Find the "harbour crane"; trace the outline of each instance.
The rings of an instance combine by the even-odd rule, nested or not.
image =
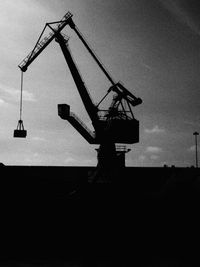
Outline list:
[[[125,166],[125,154],[131,149],[127,149],[126,146],[122,146],[122,144],[133,144],[139,142],[139,121],[134,117],[132,108],[142,103],[142,100],[133,95],[121,82],[115,82],[112,78],[99,59],[90,47],[72,19],[73,16],[71,12],[67,12],[61,20],[56,22],[46,23],[46,24],[35,46],[25,59],[18,65],[22,72],[25,72],[29,66],[48,45],[54,40],[58,43],[60,47],[72,76],[86,110],[91,120],[94,131],[90,130],[74,113],[70,111],[70,106],[67,104],[58,104],[58,114],[63,120],[67,120],[87,141],[90,144],[100,145],[97,151],[97,157],[98,161],[97,168],[101,172],[114,169],[120,166]],[[67,24],[72,29],[73,29],[79,38],[99,67],[111,84],[103,98],[99,102],[98,104],[94,104],[91,98],[85,83],[73,58],[69,45],[69,38],[64,35],[62,31]],[[106,109],[101,109],[100,107],[107,97],[112,91],[113,97],[112,104]],[[47,27],[51,31],[47,36],[43,37]]]

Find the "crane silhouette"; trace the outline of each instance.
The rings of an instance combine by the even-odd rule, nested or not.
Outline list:
[[[142,103],[142,100],[133,95],[121,82],[115,82],[104,66],[89,45],[73,21],[71,12],[67,12],[63,18],[59,21],[48,23],[47,22],[34,48],[22,62],[18,65],[22,72],[26,71],[28,67],[47,46],[54,40],[59,44],[83,103],[86,110],[91,120],[94,131],[90,130],[74,113],[70,111],[70,106],[67,104],[58,104],[58,114],[62,119],[66,120],[86,139],[89,144],[98,144],[97,155],[98,162],[97,165],[97,170],[93,176],[94,180],[101,178],[105,179],[110,179],[114,172],[112,171],[125,166],[125,154],[131,150],[119,144],[133,144],[139,142],[139,121],[134,116],[132,108]],[[78,68],[73,58],[69,45],[69,38],[64,35],[62,31],[67,25],[73,29],[90,54],[111,84],[103,98],[99,102],[98,104],[94,104],[92,100]],[[112,101],[107,109],[101,109],[100,107],[107,97],[112,91],[113,97]],[[47,36],[43,37],[47,27],[50,32]]]

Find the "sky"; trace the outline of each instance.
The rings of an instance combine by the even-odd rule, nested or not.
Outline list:
[[[0,119],[1,123],[0,132],[0,162],[6,165],[84,166],[97,166],[96,150],[97,146],[88,144],[67,121],[61,120],[57,113],[57,104],[66,103],[70,105],[72,110],[91,128],[91,124],[60,49],[57,43],[53,41],[33,62],[24,74],[23,95],[23,110],[22,117],[24,126],[27,131],[27,139],[13,138],[13,132],[16,128],[19,118],[20,82],[21,73],[18,65],[33,48],[46,22],[59,21],[69,10],[73,15],[73,20],[92,48],[101,60],[115,81],[122,81],[125,87],[138,97],[142,98],[143,103],[133,109],[134,115],[140,122],[140,142],[136,144],[127,146],[132,150],[126,155],[126,166],[146,166],[159,167],[165,164],[185,167],[195,165],[195,140],[192,132],[200,132],[200,107],[199,103],[200,95],[200,6],[199,1],[183,0],[78,0],[0,0],[0,30],[1,34],[0,51]],[[72,29],[66,26],[62,32],[69,36],[69,46],[93,100],[95,104],[104,96],[110,85],[96,65]]]

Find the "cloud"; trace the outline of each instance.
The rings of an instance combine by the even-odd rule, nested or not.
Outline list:
[[[195,121],[184,120],[183,122],[186,124],[191,126],[195,128],[194,129],[198,127],[199,129],[200,125],[200,122],[198,121],[200,121],[198,117]]]
[[[34,141],[38,141],[41,142],[46,141],[46,139],[42,137],[35,136],[35,137],[30,138]]]
[[[196,151],[196,146],[194,145],[189,148],[188,149],[189,152],[193,152]],[[200,148],[200,146],[197,146],[197,150],[199,150]]]
[[[64,163],[65,164],[69,166],[96,166],[96,159],[84,158],[85,159],[81,158],[81,159],[75,155],[71,154],[72,155],[69,155],[65,158]]]
[[[155,133],[156,134],[163,133],[166,131],[164,129],[160,128],[156,125],[151,129],[145,129],[145,133],[154,134]]]
[[[160,157],[158,155],[154,155],[154,154],[149,157],[151,158],[149,159],[156,160]]]
[[[138,155],[133,155],[135,156],[128,158],[127,156],[126,162],[126,166],[143,166],[145,163],[147,159],[147,156],[142,154]]]
[[[76,165],[77,163],[76,159],[72,158],[74,157],[68,156],[64,161],[65,165],[66,164]]]
[[[154,146],[148,146],[145,151],[145,152],[150,153],[158,153],[162,152],[162,148]]]
[[[142,63],[143,66],[147,69],[151,71],[152,71],[152,67],[145,63]]]
[[[199,28],[191,17],[183,7],[181,7],[181,5],[179,1],[175,0],[160,0],[161,4],[179,21],[184,24],[188,26],[195,34],[200,35],[200,30]]]
[[[4,105],[6,102],[2,99],[0,97],[0,106]]]
[[[5,85],[0,85],[0,91],[2,95],[3,100],[3,102],[5,98],[5,101],[10,102],[16,102],[20,101],[20,97],[21,91],[18,89],[13,88]],[[34,94],[24,90],[22,93],[22,97],[23,101],[33,102],[36,101]]]
[[[146,156],[144,155],[140,155],[138,159],[139,162],[144,162],[146,160]]]
[[[39,164],[43,161],[42,160],[39,153],[32,153],[34,154],[27,155],[24,160],[26,164],[33,164],[34,163]]]
[[[12,35],[12,33],[23,33],[23,30],[26,29],[28,30],[29,25],[30,24],[28,23],[34,19],[34,24],[31,30],[38,24],[40,25],[40,20],[45,20],[43,19],[51,17],[55,14],[54,13],[48,9],[43,7],[42,6],[39,1],[31,0],[9,1],[5,0],[1,0],[0,3],[1,14],[0,29],[5,32],[6,31],[10,31]],[[35,19],[35,18],[36,13],[37,15],[37,19]],[[31,32],[30,30],[29,28],[29,32]]]
[[[5,65],[9,71],[19,61],[30,52],[29,50],[33,40],[33,36],[38,36],[39,32],[47,21],[51,21],[50,18],[53,20],[55,19],[55,12],[51,11],[47,8],[43,8],[39,1],[31,0],[22,0],[14,1],[0,0],[0,13],[1,17],[0,21],[1,43],[1,49],[0,53],[1,59],[1,65]]]

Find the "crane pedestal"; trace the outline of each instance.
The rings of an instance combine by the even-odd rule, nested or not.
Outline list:
[[[113,143],[105,143],[100,145],[98,149],[96,149],[97,153],[97,159],[98,161],[97,166],[95,170],[89,178],[89,181],[94,182],[110,182],[118,178],[120,173],[123,168],[125,168],[125,154],[129,152],[131,150],[126,148],[126,146],[119,145],[117,146]]]

